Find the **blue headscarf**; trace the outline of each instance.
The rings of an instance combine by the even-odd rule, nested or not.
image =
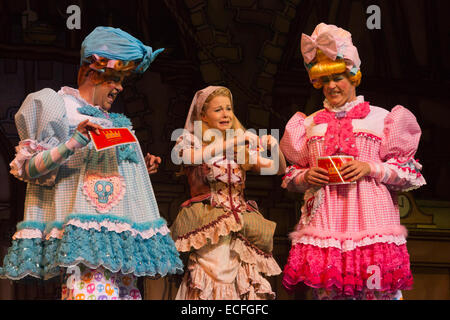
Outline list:
[[[155,59],[158,54],[164,50],[164,47],[153,52],[152,48],[143,44],[141,41],[120,29],[119,28],[105,27],[96,27],[84,40],[81,46],[81,59],[80,63],[89,62],[88,58],[95,54],[108,59],[125,61],[142,60],[141,62],[133,72],[143,73]]]

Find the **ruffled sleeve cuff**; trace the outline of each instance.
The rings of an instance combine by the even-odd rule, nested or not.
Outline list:
[[[75,150],[83,147],[89,143],[89,139],[77,131],[75,133],[67,142],[55,146],[54,144],[46,144],[35,140],[27,139],[19,142],[19,144],[16,148],[16,157],[10,164],[11,169],[10,173],[20,180],[41,185],[50,186],[54,185],[55,180],[57,173],[57,165],[68,159],[75,151]],[[57,163],[50,163],[49,167],[53,169],[47,172],[39,173],[34,166],[27,171],[26,169],[32,159],[38,156],[43,152],[55,148],[57,149]]]
[[[294,192],[300,192],[304,193],[310,186],[304,179],[305,174],[308,168],[303,168],[297,165],[291,165],[286,168],[286,173],[282,178],[282,182],[281,186],[289,191]]]
[[[401,191],[408,191],[416,189],[426,184],[426,182],[420,171],[422,166],[418,161],[413,158],[411,158],[405,161],[401,161],[397,158],[393,158],[388,160],[384,165],[386,171],[391,171],[392,173],[385,178],[383,182],[389,185],[392,190]]]
[[[54,185],[57,173],[57,170],[52,171],[45,175],[37,178],[31,178],[28,174],[26,170],[26,166],[31,159],[39,153],[50,149],[49,146],[43,144],[31,139],[27,139],[19,142],[19,144],[16,148],[16,156],[10,164],[10,173],[18,179],[23,181],[37,184],[47,186],[52,186]]]
[[[426,184],[426,182],[420,171],[422,166],[418,161],[413,158],[411,158],[405,161],[402,161],[397,158],[393,158],[383,163],[377,163],[372,161],[368,162],[371,169],[370,176],[377,180],[378,182],[386,184],[391,190],[398,191],[404,191],[404,192],[416,189]]]

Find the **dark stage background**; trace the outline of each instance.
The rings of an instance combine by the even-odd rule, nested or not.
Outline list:
[[[125,89],[113,107],[113,111],[125,113],[132,120],[143,151],[162,156],[163,162],[158,173],[151,177],[161,214],[170,224],[176,216],[179,205],[190,196],[186,180],[174,176],[178,169],[170,160],[172,130],[183,127],[194,92],[208,85],[217,84],[228,86],[233,92],[237,116],[247,128],[279,129],[281,138],[287,121],[297,110],[309,115],[321,107],[322,93],[310,85],[300,52],[300,33],[311,34],[317,24],[323,22],[337,25],[350,31],[362,61],[362,83],[357,89],[371,104],[391,110],[397,104],[404,105],[416,115],[423,132],[418,154],[428,184],[417,191],[400,195],[399,202],[403,222],[409,229],[409,248],[415,280],[414,290],[404,293],[405,299],[450,299],[450,158],[448,140],[450,112],[448,101],[450,97],[450,25],[448,1],[406,0],[216,0],[113,1],[59,0],[1,0],[0,9],[0,259],[6,252],[17,223],[22,220],[25,185],[9,175],[9,165],[19,140],[14,123],[14,116],[27,94],[48,87],[58,90],[63,85],[75,86],[81,40],[98,25],[120,27],[154,48],[166,48],[143,76],[134,79]],[[273,254],[280,265],[284,266],[290,245],[287,236],[299,219],[302,195],[287,192],[280,187],[281,177],[248,175],[246,198],[256,200],[264,216],[277,222]],[[0,280],[0,299],[59,299],[58,282],[14,283]],[[165,280],[140,280],[147,299],[172,299],[179,279],[169,278]],[[68,30],[66,7],[74,4],[81,8],[81,29]],[[310,299],[308,291],[289,297],[282,287],[281,276],[270,279],[279,299]],[[373,14],[365,12],[370,5],[378,5],[381,15],[381,29],[368,29],[366,22]]]

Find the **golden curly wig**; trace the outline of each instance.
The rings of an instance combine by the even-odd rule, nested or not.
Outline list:
[[[359,71],[353,76],[347,69],[344,59],[340,59],[338,58],[334,61],[329,58],[319,49],[317,49],[316,58],[311,62],[312,66],[308,68],[308,72],[311,82],[316,89],[322,88],[323,84],[320,78],[324,76],[329,76],[335,74],[345,73],[350,82],[356,87],[360,84],[362,76],[361,72]]]

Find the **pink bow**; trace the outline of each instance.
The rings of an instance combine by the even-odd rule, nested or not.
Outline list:
[[[310,63],[316,56],[317,49],[319,49],[329,58],[334,61],[337,55],[337,47],[336,42],[333,36],[328,33],[323,33],[316,37],[313,34],[313,38],[305,34],[302,34],[301,43],[301,51],[304,59],[306,63]]]
[[[353,132],[352,120],[365,118],[370,112],[369,102],[364,102],[357,105],[347,112],[342,112],[336,113],[326,110],[319,112],[314,117],[315,124],[328,123],[327,130],[325,134],[324,149],[324,155],[328,157],[337,153],[341,153],[354,156],[358,156],[359,152],[356,146],[355,138]]]

